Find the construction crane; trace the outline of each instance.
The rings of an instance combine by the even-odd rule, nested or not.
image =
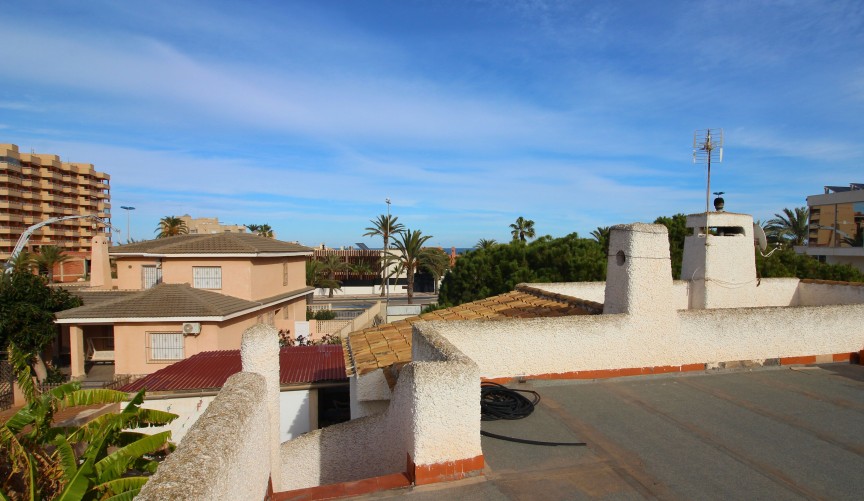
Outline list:
[[[94,215],[75,215],[71,216],[67,216],[50,218],[27,228],[18,240],[10,256],[7,260],[4,266],[4,273],[12,273],[14,260],[20,253],[28,243],[31,236],[39,229],[45,226],[58,222],[75,219],[90,218],[94,219],[114,230],[120,232],[107,222]]]

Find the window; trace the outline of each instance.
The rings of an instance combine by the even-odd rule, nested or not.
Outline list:
[[[157,361],[180,360],[184,358],[184,340],[183,335],[180,331],[175,333],[148,333],[149,346],[147,347],[148,359],[151,361]]]
[[[162,282],[162,271],[161,267],[153,265],[142,266],[142,289],[146,290],[157,284]]]
[[[221,267],[193,267],[193,287],[203,289],[222,289],[222,278]]]
[[[282,265],[283,271],[282,269],[283,275],[283,286],[287,286],[288,285],[289,275],[289,266],[288,262],[283,262]]]

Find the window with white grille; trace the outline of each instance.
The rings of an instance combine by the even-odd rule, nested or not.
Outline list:
[[[180,332],[172,333],[148,333],[148,340],[149,344],[147,352],[149,360],[154,361],[181,360],[184,358],[184,335]]]
[[[162,268],[154,265],[142,266],[142,289],[146,290],[157,284],[162,282]]]
[[[221,267],[193,267],[193,287],[201,289],[222,289],[222,278]]]

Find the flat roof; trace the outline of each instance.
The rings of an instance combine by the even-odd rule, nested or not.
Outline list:
[[[417,500],[460,499],[490,500],[509,499],[793,499],[860,499],[864,476],[864,366],[847,364],[820,365],[623,378],[589,382],[550,380],[507,385],[512,388],[536,390],[542,399],[531,416],[523,420],[482,422],[482,429],[498,434],[543,441],[586,442],[586,447],[554,447],[526,445],[481,437],[486,466],[483,476],[458,481],[377,493],[373,497],[408,496]]]

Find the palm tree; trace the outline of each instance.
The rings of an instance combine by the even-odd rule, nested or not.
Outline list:
[[[322,261],[320,261],[320,272],[326,277],[320,282],[322,287],[329,288],[328,298],[332,298],[335,289],[341,289],[341,281],[336,278],[337,273],[338,273],[350,270],[350,265],[335,254],[330,254]]]
[[[53,283],[54,275],[54,267],[59,264],[68,261],[70,258],[60,247],[52,245],[40,247],[39,252],[34,258],[34,262],[39,265],[40,270],[44,269],[46,271],[49,283]]]
[[[441,278],[450,268],[450,258],[441,248],[428,248],[422,250],[419,259],[419,267],[428,271],[434,278],[435,293],[438,293],[438,284]]]
[[[420,260],[423,253],[423,244],[433,236],[423,236],[420,230],[412,232],[409,228],[403,231],[398,233],[394,241],[394,248],[399,251],[400,255],[395,256],[396,262],[402,266],[407,276],[407,285],[408,303],[413,305],[413,297],[414,275],[420,265]]]
[[[157,234],[157,238],[163,238],[180,235],[188,234],[188,229],[185,222],[181,218],[173,216],[166,216],[161,219],[156,230]]]
[[[22,249],[15,257],[10,259],[6,265],[11,267],[13,272],[25,272],[30,273],[33,266],[36,264],[34,255],[25,249]]]
[[[766,232],[778,240],[784,240],[792,245],[802,245],[806,242],[809,232],[809,209],[806,207],[799,207],[792,210],[784,207],[783,214],[775,214],[775,217],[767,222]]]
[[[843,243],[852,247],[864,247],[864,228],[857,230],[855,237],[843,237],[842,242]]]
[[[256,224],[248,224],[244,226],[252,233],[262,237],[273,238],[274,234],[272,228],[267,224],[260,225]]]
[[[512,237],[514,241],[517,240],[525,242],[527,238],[535,238],[534,220],[527,220],[520,216],[517,218],[516,222],[510,225]]]
[[[603,247],[605,253],[608,254],[609,240],[611,228],[607,226],[605,227],[598,227],[591,232],[591,236]]]
[[[488,249],[498,244],[495,239],[490,239],[480,238],[474,248],[480,250]]]
[[[366,228],[367,232],[362,236],[381,236],[383,239],[382,264],[382,278],[381,297],[385,297],[385,288],[383,275],[387,272],[385,271],[388,251],[390,247],[389,241],[392,236],[404,230],[404,225],[397,222],[399,217],[391,215],[385,215],[381,214],[376,220],[370,220],[371,226]]]

